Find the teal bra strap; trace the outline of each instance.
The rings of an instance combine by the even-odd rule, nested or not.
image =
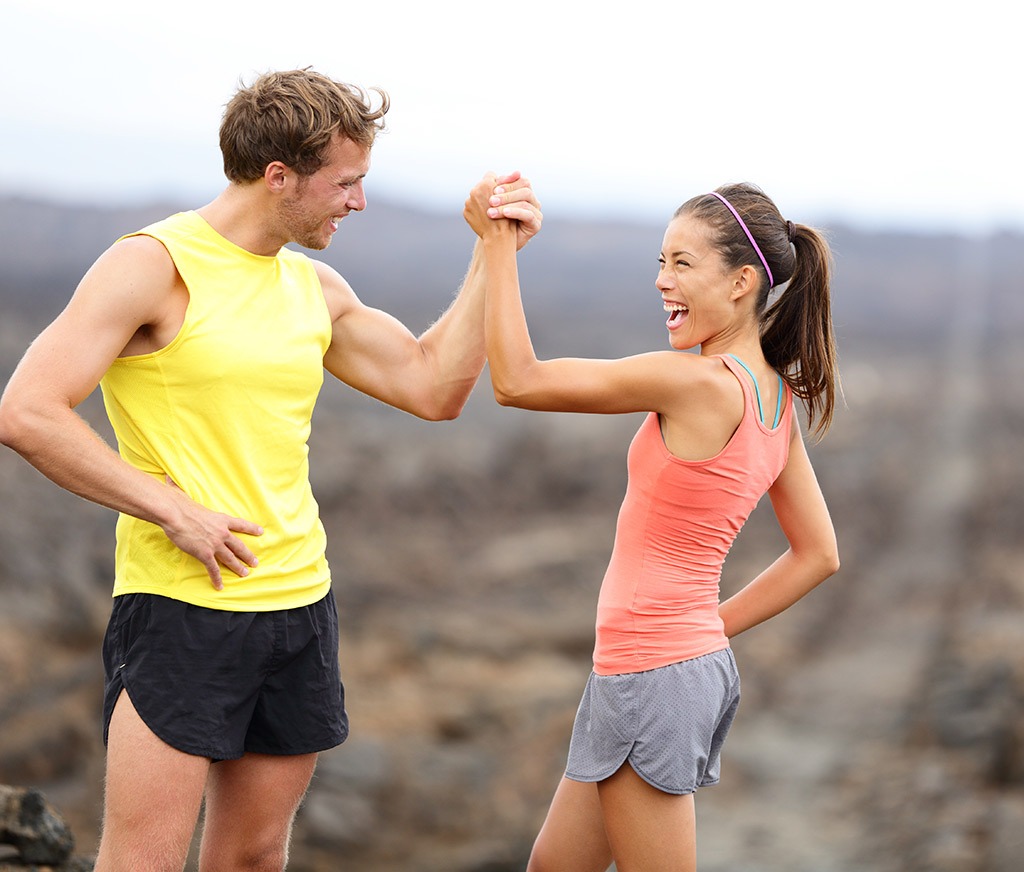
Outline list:
[[[779,383],[778,388],[777,406],[772,429],[776,429],[779,425],[781,417],[783,405],[784,383],[780,374],[778,378]]]
[[[734,354],[729,354],[733,359],[743,367],[750,377],[754,387],[757,402],[759,418],[762,424],[765,423],[760,393],[758,383],[753,373],[747,365]],[[783,385],[783,380],[780,374],[779,379],[779,386],[776,412],[772,429],[778,427],[782,411]]]

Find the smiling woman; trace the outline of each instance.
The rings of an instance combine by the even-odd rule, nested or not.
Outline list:
[[[664,235],[656,284],[666,310],[670,346],[677,351],[698,348],[699,354],[656,352],[616,360],[536,359],[520,298],[513,221],[526,216],[488,176],[471,192],[463,214],[482,240],[487,270],[485,329],[492,384],[499,403],[537,410],[603,413],[648,412],[628,451],[628,485],[618,518],[614,547],[599,594],[593,669],[577,713],[566,769],[530,858],[530,871],[603,872],[614,859],[619,868],[693,870],[696,864],[694,792],[718,781],[720,752],[739,702],[739,678],[729,639],[791,606],[839,568],[835,533],[800,434],[793,396],[801,398],[821,434],[831,421],[837,377],[829,304],[830,262],[828,248],[818,231],[784,220],[770,198],[753,185],[730,185],[690,199],[677,210]],[[746,518],[767,492],[790,548],[737,594],[720,604],[719,583],[723,563]],[[787,284],[773,303],[768,303],[775,282]]]
[[[679,223],[690,223],[709,230],[712,250],[721,256],[725,266],[733,268],[748,264],[763,271],[753,301],[761,348],[770,367],[784,376],[797,396],[805,401],[811,424],[817,419],[820,433],[831,423],[837,385],[835,341],[831,317],[831,253],[824,236],[812,228],[783,219],[774,204],[761,190],[748,185],[731,185],[706,195],[694,197],[678,209],[668,232]],[[775,287],[785,285],[784,291],[769,306],[769,296]],[[702,353],[708,353],[706,340],[698,340],[682,347],[701,346]]]

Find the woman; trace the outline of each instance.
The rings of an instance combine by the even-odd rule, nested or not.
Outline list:
[[[523,216],[489,174],[471,193],[463,214],[482,241],[487,273],[486,342],[493,388],[500,404],[542,411],[648,414],[629,447],[627,491],[619,514],[614,549],[599,595],[594,666],[576,717],[566,770],[531,855],[529,872],[601,872],[614,860],[619,872],[696,869],[694,791],[718,780],[720,750],[738,704],[739,680],[728,639],[785,610],[839,568],[834,528],[805,449],[792,398],[799,397],[818,435],[825,433],[832,419],[838,378],[829,309],[831,252],[822,236],[810,227],[785,221],[772,201],[758,188],[740,183],[694,197],[677,210],[665,232],[656,284],[666,311],[670,350],[612,360],[535,358],[519,293],[514,220]],[[764,492],[768,493],[789,549],[734,596],[719,605],[720,567],[740,528]],[[785,289],[769,304],[772,288],[786,283]],[[674,353],[699,348],[700,354]]]

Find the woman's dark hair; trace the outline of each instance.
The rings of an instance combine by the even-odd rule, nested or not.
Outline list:
[[[762,347],[767,362],[783,376],[797,397],[803,401],[815,433],[820,436],[825,434],[833,418],[839,381],[836,348],[830,307],[832,254],[824,235],[814,228],[785,220],[772,200],[758,187],[745,183],[724,185],[716,190],[734,208],[753,237],[772,274],[775,287],[785,285],[778,297],[769,304],[772,287],[767,271],[741,225],[720,198],[708,193],[692,198],[678,208],[674,217],[690,214],[708,227],[712,244],[719,250],[728,268],[753,265],[762,279],[755,302]]]

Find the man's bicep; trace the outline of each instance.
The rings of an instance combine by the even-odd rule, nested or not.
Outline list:
[[[324,360],[326,370],[352,387],[390,404],[405,408],[406,395],[420,378],[420,366],[424,364],[422,350],[416,337],[397,319],[386,312],[363,304],[346,280],[334,270],[321,263],[315,263],[332,321],[332,339]]]
[[[422,350],[415,336],[396,318],[380,310],[357,303],[334,321],[331,345],[325,357],[325,366],[331,374],[357,389],[385,402],[405,408],[403,395],[412,391],[416,382],[420,380],[420,367],[424,366]]]

